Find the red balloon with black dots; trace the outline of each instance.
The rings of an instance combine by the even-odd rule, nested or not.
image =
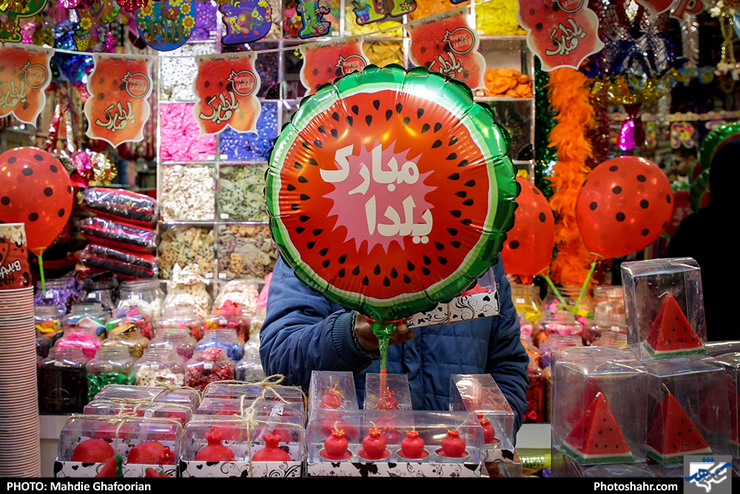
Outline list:
[[[73,197],[74,191],[68,172],[58,159],[46,151],[32,147],[20,147],[5,151],[0,156],[0,223],[24,223],[27,240],[27,249],[38,254],[50,246],[63,230],[70,216],[73,205]]]
[[[668,179],[658,166],[645,158],[630,156],[611,158],[596,166],[587,176],[576,200],[576,220],[583,241],[589,252],[607,259],[629,255],[642,249],[657,239],[669,224],[673,213],[673,193]]]

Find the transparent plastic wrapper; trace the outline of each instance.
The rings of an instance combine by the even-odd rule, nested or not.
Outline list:
[[[122,189],[97,187],[92,187],[84,190],[81,197],[81,205],[86,209],[102,216],[136,225],[149,226],[155,226],[159,216],[159,207],[156,200],[146,195]]]
[[[112,272],[124,279],[149,279],[156,278],[158,273],[158,268],[155,256],[151,254],[130,252],[122,249],[110,247],[99,244],[88,244],[80,253],[79,257],[82,264],[88,268]]]
[[[483,445],[483,431],[475,414],[471,412],[399,410],[390,413],[386,410],[343,410],[341,424],[330,409],[315,409],[309,418],[306,430],[307,467],[306,472],[308,476],[372,476],[383,477],[398,476],[421,477],[477,477],[481,475],[481,449]]]
[[[83,413],[89,415],[114,416],[128,416],[148,418],[164,418],[176,420],[184,428],[192,418],[194,414],[192,406],[168,402],[157,402],[146,399],[139,400],[119,399],[113,399],[95,399],[88,403],[83,409]]]
[[[80,414],[70,416],[62,428],[58,443],[58,450],[54,468],[56,477],[95,477],[112,457],[121,456],[123,477],[145,477],[148,469],[152,468],[158,473],[173,477],[178,475],[177,463],[180,459],[182,428],[178,420],[170,418],[139,417],[130,415],[103,415]]]
[[[353,374],[347,371],[312,371],[311,378],[309,385],[308,408],[309,413],[313,413],[314,410],[321,409],[329,409],[334,410],[334,412],[340,418],[343,410],[355,410],[360,409],[357,397]]]
[[[174,266],[172,277],[167,284],[167,293],[164,300],[163,305],[166,308],[181,306],[189,306],[193,308],[199,317],[204,318],[208,316],[211,312],[212,298],[208,290],[208,286],[205,280],[201,275],[200,266],[196,263],[192,263],[182,268],[179,264]]]
[[[161,315],[163,302],[165,295],[160,284],[160,280],[127,280],[122,282],[119,287],[117,309],[126,309],[134,307],[138,308],[140,313],[155,320]]]
[[[452,374],[450,381],[450,410],[457,411],[466,411],[475,413],[483,430],[483,461],[492,460],[497,456],[490,452],[494,450],[514,451],[515,427],[515,415],[508,402],[495,381],[490,374]]]
[[[706,327],[700,269],[696,261],[690,258],[671,258],[624,262],[621,267],[624,290],[628,345],[639,359],[643,360],[705,355]]]
[[[96,397],[99,400],[126,400],[159,402],[176,404],[189,407],[193,411],[197,409],[201,401],[201,397],[199,393],[192,389],[183,387],[161,386],[119,385],[113,385],[111,384],[104,387]]]
[[[302,473],[302,465],[304,449],[304,426],[291,416],[268,415],[250,412],[243,415],[199,415],[189,422],[184,431],[181,476],[186,477],[214,477],[237,476],[262,477],[300,477]]]
[[[728,417],[730,430],[730,434],[727,438],[728,446],[728,450],[735,460],[740,459],[740,394],[739,390],[740,382],[740,351],[717,355],[714,361],[725,370],[728,407]]]
[[[553,369],[552,406],[552,448],[565,454],[580,464],[630,464],[644,461],[645,418],[647,411],[647,374],[641,363],[635,359],[629,360],[607,360],[598,358],[561,359]]]
[[[78,222],[77,227],[80,234],[90,242],[132,251],[151,253],[156,252],[159,240],[158,233],[152,228],[148,228],[121,223],[101,217],[88,217]]]
[[[550,353],[550,365],[554,367],[560,360],[585,359],[590,359],[595,358],[605,360],[634,360],[635,356],[629,349],[621,348],[594,346],[562,346],[551,349]]]
[[[154,347],[148,347],[143,354],[135,363],[132,375],[134,383],[141,386],[159,386],[163,385],[176,386],[183,386],[185,383],[185,366],[186,360],[179,355],[173,346],[158,346]]]
[[[724,369],[712,360],[686,357],[644,361],[648,377],[647,386],[648,407],[647,412],[647,432],[644,443],[648,459],[668,468],[675,467],[682,470],[685,456],[730,454],[728,440],[731,435],[729,417],[727,377]]]
[[[407,410],[412,408],[411,396],[407,376],[404,374],[386,374],[383,376],[377,373],[366,373],[365,395],[363,409],[398,410]]]
[[[219,289],[213,304],[213,314],[225,316],[243,316],[249,318],[253,317],[257,312],[257,308],[259,297],[258,282],[251,280],[238,279],[229,281],[222,285]]]
[[[86,363],[88,390],[88,396],[90,400],[93,400],[100,390],[108,384],[131,384],[131,376],[135,360],[126,346],[118,344],[104,344],[97,352],[95,356]]]
[[[204,390],[202,394],[203,398],[236,399],[245,399],[248,403],[256,400],[273,401],[294,404],[305,410],[306,406],[306,397],[301,388],[296,386],[288,386],[282,384],[283,376],[270,376],[262,381],[244,382],[235,381],[229,382],[218,382],[210,383]]]

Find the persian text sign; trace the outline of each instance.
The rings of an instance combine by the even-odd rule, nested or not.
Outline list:
[[[45,90],[51,81],[50,59],[53,52],[47,49],[25,44],[0,46],[0,101],[0,117],[13,114],[21,122],[36,126],[37,117],[43,109],[46,103]]]
[[[148,99],[152,90],[151,59],[141,57],[121,56],[102,54],[96,54],[94,60],[94,68],[88,80],[87,86],[89,97],[85,104],[84,109],[88,122],[87,137],[103,140],[116,147],[125,141],[140,142],[143,138],[143,128],[150,116],[150,105]]]

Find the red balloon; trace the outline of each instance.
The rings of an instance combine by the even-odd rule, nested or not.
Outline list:
[[[0,222],[11,223],[25,223],[28,250],[39,254],[52,243],[62,231],[68,221],[73,205],[73,189],[68,173],[60,161],[46,151],[31,147],[22,147],[8,150],[0,154]]]
[[[589,251],[605,258],[614,258],[637,252],[657,239],[669,224],[673,213],[673,193],[668,179],[658,166],[644,158],[628,156],[609,159],[596,167],[589,173],[578,195],[576,207],[576,220],[584,243]]]
[[[516,200],[518,206],[515,212],[514,226],[507,234],[507,238],[502,250],[501,254],[507,273],[515,275],[526,275],[533,276],[538,274],[548,267],[552,258],[555,233],[554,217],[549,203],[541,191],[529,181],[521,177],[516,177],[522,189]]]

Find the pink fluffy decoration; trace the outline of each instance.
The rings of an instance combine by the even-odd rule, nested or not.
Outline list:
[[[206,161],[215,159],[216,151],[216,137],[212,135],[200,135],[200,129],[193,115],[193,104],[181,103],[168,104],[160,104],[161,132],[161,156],[164,161]]]

